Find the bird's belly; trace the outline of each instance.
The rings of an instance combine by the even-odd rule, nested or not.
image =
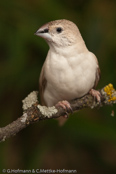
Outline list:
[[[63,100],[70,100],[81,97],[89,92],[90,89],[94,86],[95,76],[95,72],[92,72],[92,70],[87,70],[83,71],[79,66],[78,68],[74,70],[75,69],[70,69],[70,68],[61,72],[57,72],[53,74],[52,75],[50,79],[48,80],[46,88],[44,95],[44,97],[48,106],[50,106],[55,105],[58,101]]]
[[[60,79],[60,83],[58,80],[55,85],[53,83],[54,88],[58,95],[59,97],[59,94],[62,99],[70,100],[72,99],[81,97],[87,93],[88,93],[89,90],[93,87],[95,79],[95,75],[91,75],[91,76],[86,74],[85,76],[82,74],[74,75],[76,74],[68,74],[68,77],[67,74],[64,78]]]

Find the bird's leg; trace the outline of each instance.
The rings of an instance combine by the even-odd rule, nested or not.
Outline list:
[[[99,103],[101,100],[101,96],[100,92],[94,89],[92,89],[89,91],[89,95],[90,94],[95,98],[96,98]]]
[[[71,110],[69,111],[72,112],[72,109],[70,103],[66,100],[62,100],[64,101],[60,101],[54,106],[59,107],[60,106],[61,107],[66,111],[66,115],[63,116],[66,118],[68,118],[68,114],[67,110]]]

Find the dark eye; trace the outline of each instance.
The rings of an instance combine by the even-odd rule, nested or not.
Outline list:
[[[61,33],[63,29],[61,27],[57,27],[59,28],[56,28],[57,33]]]

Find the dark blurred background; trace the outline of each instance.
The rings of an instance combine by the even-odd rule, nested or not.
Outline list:
[[[38,80],[43,62],[44,62],[48,49],[48,47],[44,40],[34,35],[34,34],[40,26],[52,20],[61,19],[65,18],[70,20],[77,24],[89,50],[95,53],[98,59],[101,68],[102,76],[98,86],[100,88],[109,83],[113,83],[115,88],[116,68],[116,0],[77,0],[61,0],[57,1],[51,0],[22,0],[18,1],[14,0],[1,0],[0,3],[0,128],[8,124],[22,115],[22,101],[32,90],[38,90]],[[59,127],[56,120],[43,121],[32,125],[18,133],[15,137],[11,138],[0,144],[0,171],[4,168],[9,169],[36,169],[40,168],[49,169],[76,169],[78,174],[116,174],[116,116],[112,117],[111,115],[112,109],[116,114],[116,106],[107,106],[97,109],[85,109],[70,116],[66,123],[63,127]]]

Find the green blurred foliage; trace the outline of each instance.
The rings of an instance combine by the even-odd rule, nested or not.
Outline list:
[[[113,83],[116,89],[115,81],[116,71],[116,31],[116,1],[110,0],[95,1],[89,0],[62,0],[57,1],[51,0],[24,0],[17,1],[15,0],[1,0],[0,3],[0,112],[1,110],[0,124],[1,128],[16,119],[22,114],[22,105],[21,100],[25,98],[27,94],[34,90],[38,90],[38,80],[42,65],[45,59],[48,49],[48,47],[44,40],[34,35],[37,29],[42,25],[52,20],[65,18],[71,20],[77,24],[89,50],[95,53],[99,61],[102,74],[101,80],[98,87],[99,88],[109,83]],[[34,168],[55,169],[76,169],[78,174],[116,174],[116,117],[111,117],[112,110],[116,111],[115,106],[107,107],[96,109],[85,109],[71,116],[63,127],[59,127],[56,120],[43,121],[30,126],[15,136],[0,144],[0,171],[4,168],[8,169],[30,169]]]

